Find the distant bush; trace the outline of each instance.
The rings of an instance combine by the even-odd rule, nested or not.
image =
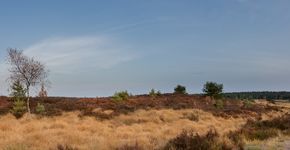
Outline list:
[[[11,113],[17,118],[21,118],[26,112],[27,111],[25,102],[24,100],[16,99],[18,100],[14,100],[12,110],[11,108]]]
[[[222,97],[223,88],[223,84],[219,84],[214,82],[206,82],[206,84],[204,86],[203,91],[206,95],[211,97],[212,98],[217,99],[221,99]]]
[[[210,130],[206,135],[202,136],[199,135],[192,132],[184,131],[179,135],[175,138],[169,141],[164,148],[164,150],[209,150],[230,150],[234,148],[229,144],[225,144],[227,143],[225,142],[220,141],[220,137],[216,131]]]
[[[45,112],[45,108],[43,104],[39,103],[38,103],[35,109],[36,114],[38,114],[43,115]]]
[[[177,94],[187,94],[186,89],[186,87],[181,85],[177,85],[174,90],[174,93]]]
[[[130,95],[127,91],[120,91],[122,92],[117,92],[112,96],[114,97],[112,97],[114,101],[120,101],[129,100],[127,99],[131,96]]]
[[[150,93],[149,91],[149,96],[154,99],[155,97],[156,99],[156,97],[161,95],[161,92],[159,91],[156,92],[155,89],[151,89]]]

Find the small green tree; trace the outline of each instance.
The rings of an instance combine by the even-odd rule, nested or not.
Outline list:
[[[20,118],[24,115],[27,110],[25,102],[25,91],[26,91],[23,87],[21,83],[18,81],[16,81],[12,84],[11,89],[12,90],[10,96],[12,96],[13,104],[13,108],[12,106],[11,112],[16,118]]]
[[[186,89],[186,87],[181,85],[177,85],[174,90],[174,93],[177,94],[187,94]]]
[[[10,96],[14,97],[13,98],[13,99],[20,98],[25,98],[25,94],[26,94],[25,90],[19,80],[18,80],[14,82],[13,82],[11,86],[11,92]]]
[[[212,97],[210,98],[218,99],[222,98],[223,86],[223,84],[219,84],[214,82],[206,82],[206,84],[204,86],[203,91],[205,94],[206,95]]]

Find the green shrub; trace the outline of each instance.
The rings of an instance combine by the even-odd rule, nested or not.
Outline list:
[[[39,103],[38,103],[35,109],[36,114],[38,114],[43,115],[45,112],[45,108],[43,104]]]
[[[218,109],[223,109],[224,108],[224,104],[223,100],[219,99],[218,99],[214,101],[216,102],[215,103],[214,106]]]
[[[174,93],[177,94],[187,94],[186,89],[186,87],[181,85],[177,85],[174,90]]]
[[[16,118],[20,118],[25,114],[27,110],[26,106],[25,101],[24,101],[20,99],[16,99],[18,100],[14,100],[13,105],[11,112]]]
[[[130,96],[130,94],[126,91],[120,91],[122,92],[117,92],[112,96],[114,97],[112,97],[114,101],[121,101],[128,100]]]
[[[11,88],[11,92],[10,95],[13,99],[14,100],[18,99],[16,98],[25,99],[26,96],[26,92],[23,86],[20,82],[21,81],[16,80],[18,81],[13,82],[13,83],[10,88]]]

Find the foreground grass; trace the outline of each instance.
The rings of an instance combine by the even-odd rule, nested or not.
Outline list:
[[[68,145],[80,149],[115,149],[127,145],[133,145],[137,142],[139,146],[148,149],[155,149],[164,147],[169,140],[177,136],[184,130],[191,130],[202,135],[211,129],[215,128],[220,134],[222,134],[239,129],[246,121],[244,118],[233,118],[227,119],[213,116],[212,114],[199,110],[187,109],[181,110],[163,109],[161,110],[139,110],[131,114],[117,116],[109,120],[105,120],[101,121],[97,120],[93,117],[79,117],[79,112],[75,112],[65,113],[61,116],[39,118],[36,116],[29,117],[25,116],[18,120],[10,114],[0,117],[0,149],[30,149],[57,149],[57,145]],[[113,112],[107,111],[103,113],[111,113]],[[102,110],[94,110],[98,112]]]

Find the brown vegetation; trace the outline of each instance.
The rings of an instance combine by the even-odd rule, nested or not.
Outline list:
[[[201,141],[206,142],[210,142],[220,148],[237,148],[243,146],[244,143],[240,142],[243,137],[239,133],[242,128],[247,126],[247,120],[270,120],[285,113],[284,109],[278,107],[267,103],[263,104],[253,103],[251,107],[243,107],[243,102],[236,100],[223,100],[224,108],[218,109],[214,106],[214,102],[210,98],[190,95],[184,95],[164,94],[153,99],[146,95],[138,96],[130,96],[128,100],[119,102],[113,101],[109,98],[33,98],[31,104],[33,112],[39,101],[45,106],[45,112],[44,116],[34,115],[29,117],[25,116],[20,119],[16,119],[12,114],[0,115],[0,149],[19,149],[23,150],[30,149],[66,150],[107,149],[133,150],[148,149],[161,149],[171,147],[175,148],[175,142],[188,145],[188,140],[192,142]],[[5,96],[0,99],[0,108],[10,109],[11,103]],[[278,130],[282,129],[282,125],[283,121],[275,121],[275,125],[280,123]],[[264,123],[272,128],[271,123]],[[206,143],[199,142],[206,148]]]

